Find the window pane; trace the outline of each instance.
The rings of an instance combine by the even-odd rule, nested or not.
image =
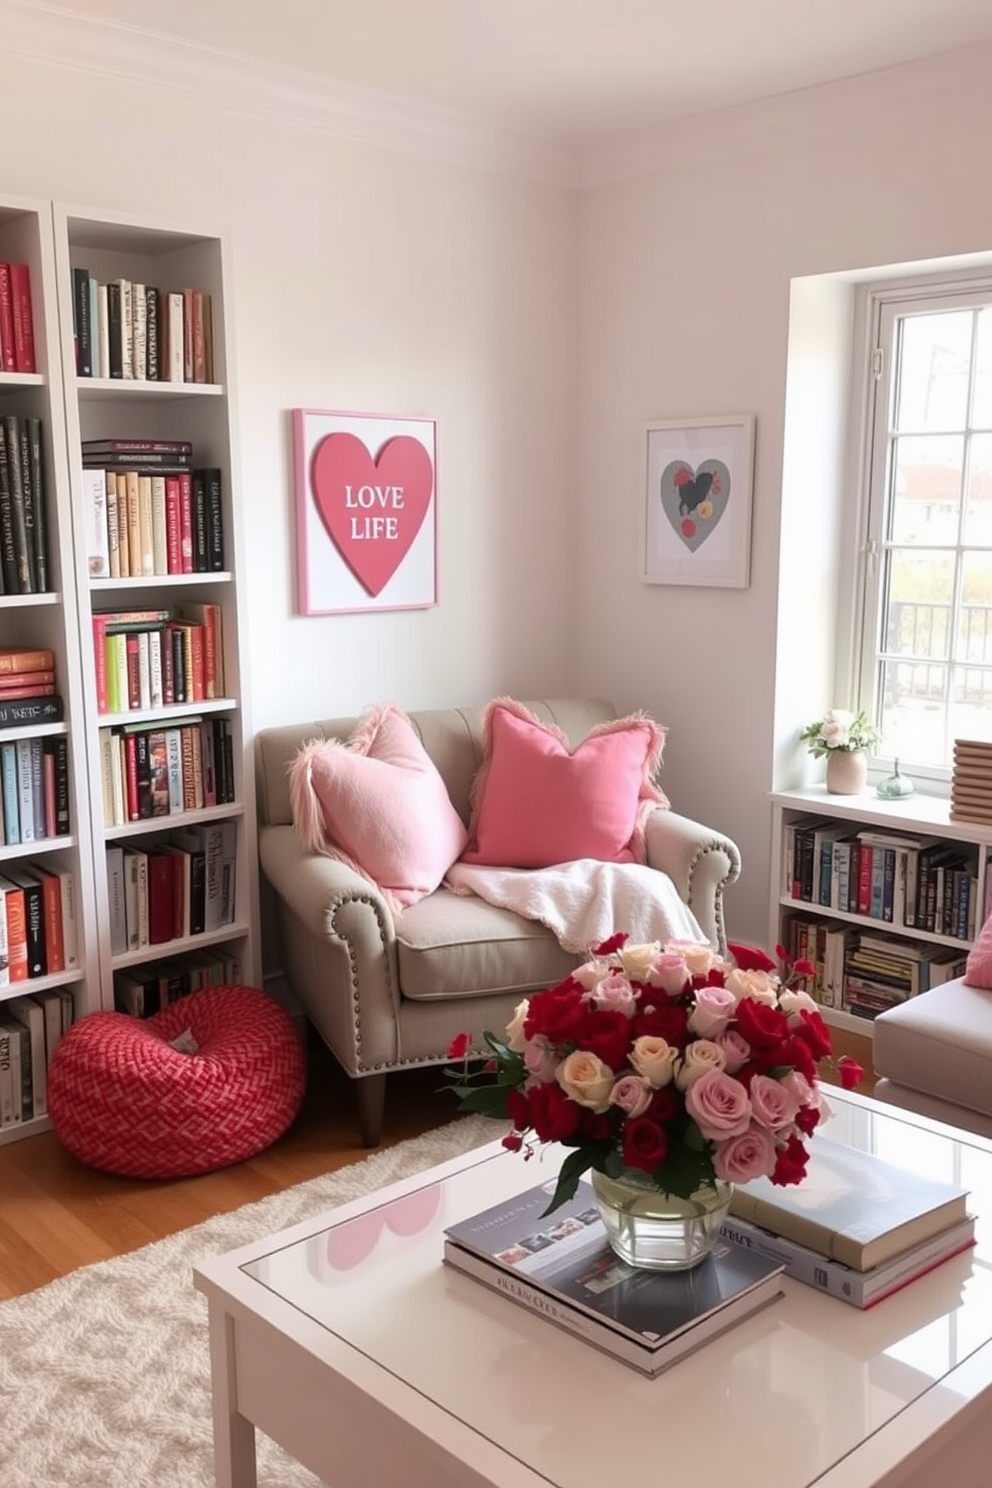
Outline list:
[[[970,441],[965,530],[964,542],[974,545],[985,544],[992,546],[992,434],[974,435]]]
[[[975,667],[957,667],[953,670],[951,713],[950,721],[952,737],[983,740],[992,740],[992,669]]]
[[[972,425],[978,428],[992,429],[992,309],[986,308],[978,312],[978,325],[976,355],[974,396],[972,416]]]
[[[955,566],[954,554],[920,549],[894,549],[888,556],[888,593],[883,648],[886,652],[921,658],[946,659],[950,653],[949,645]]]
[[[945,755],[945,691],[948,681],[947,668],[937,665],[911,665],[901,662],[884,662],[881,668],[881,718],[882,740],[878,751],[887,756],[898,756],[907,764],[941,764]]]
[[[973,312],[968,309],[950,312],[919,315],[904,318],[901,322],[901,361],[895,428],[901,431],[926,430],[959,430],[965,426]]]
[[[979,665],[992,665],[992,552],[964,554],[962,564],[962,603],[958,621],[955,653],[957,661]]]
[[[957,543],[959,532],[959,511],[964,451],[964,436],[929,437],[921,436],[894,438],[892,454],[892,495],[889,526],[890,540],[902,543]]]

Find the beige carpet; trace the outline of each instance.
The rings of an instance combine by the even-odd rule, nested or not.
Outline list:
[[[429,1134],[374,1154],[362,1162],[217,1217],[117,1259],[88,1266],[30,1294],[0,1304],[0,1488],[213,1488],[209,1366],[205,1300],[192,1286],[191,1267],[200,1260],[237,1247],[468,1150],[499,1135],[499,1126],[483,1117],[465,1117]],[[259,1435],[259,1483],[266,1488],[314,1488],[318,1480]]]

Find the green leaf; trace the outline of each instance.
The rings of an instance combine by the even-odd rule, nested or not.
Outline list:
[[[507,1117],[506,1100],[506,1091],[498,1085],[467,1088],[462,1096],[459,1109],[465,1111],[477,1112],[487,1116],[502,1118]]]
[[[574,1196],[577,1190],[580,1178],[592,1165],[592,1158],[588,1147],[573,1150],[564,1162],[559,1172],[556,1189],[551,1202],[541,1217],[545,1217],[551,1213]]]

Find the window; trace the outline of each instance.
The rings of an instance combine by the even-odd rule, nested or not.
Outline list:
[[[875,291],[869,298],[874,350],[870,396],[864,580],[860,622],[859,700],[881,728],[886,756],[897,755],[905,768],[946,776],[952,764],[954,738],[992,739],[992,282],[984,284]]]

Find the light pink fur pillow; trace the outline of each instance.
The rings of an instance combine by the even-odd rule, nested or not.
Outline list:
[[[665,731],[643,713],[597,725],[573,750],[561,729],[536,719],[523,705],[509,698],[498,698],[488,705],[483,722],[485,756],[473,783],[469,846],[461,858],[466,863],[533,869],[583,858],[620,862],[645,861],[644,822],[652,810],[669,802],[651,780],[662,753]]]
[[[290,768],[290,794],[294,825],[309,851],[339,858],[377,886],[395,912],[416,902],[435,890],[468,841],[464,824],[451,803],[443,779],[421,743],[408,717],[393,703],[385,703],[369,711],[346,744],[336,740],[313,740],[302,748]]]
[[[968,954],[964,979],[967,984],[980,989],[992,990],[992,913],[983,925],[979,935]]]

